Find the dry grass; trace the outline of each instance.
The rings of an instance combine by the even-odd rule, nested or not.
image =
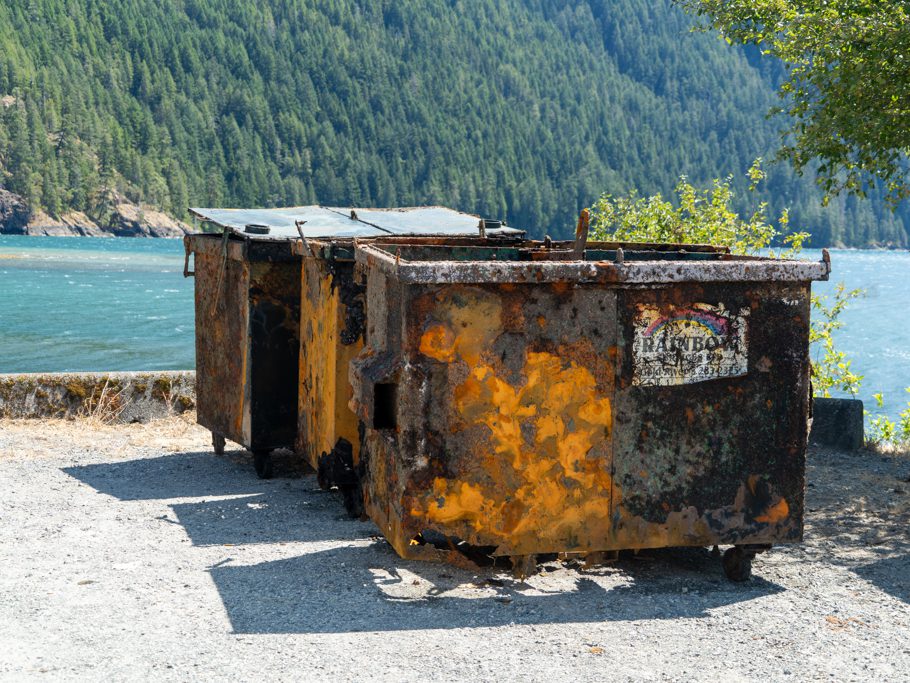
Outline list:
[[[133,449],[138,448],[169,452],[198,452],[211,450],[211,436],[207,430],[195,424],[195,411],[144,423],[107,423],[89,416],[72,419],[0,419],[0,459],[21,458],[24,454],[19,450],[13,450],[11,444],[30,443],[28,457],[59,457],[67,451],[88,450],[124,457],[135,455]]]
[[[111,386],[108,379],[100,391],[94,389],[91,395],[85,398],[79,417],[88,423],[109,424],[116,423],[126,406],[126,401],[123,395],[123,388],[117,389]]]

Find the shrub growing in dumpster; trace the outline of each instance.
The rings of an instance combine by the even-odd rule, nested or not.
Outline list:
[[[768,248],[773,256],[790,257],[799,253],[810,236],[805,232],[789,232],[789,218],[786,209],[773,221],[767,216],[767,202],[762,202],[748,218],[741,217],[731,206],[734,195],[731,185],[732,177],[716,179],[708,189],[696,189],[684,175],[677,185],[675,202],[664,198],[659,194],[644,198],[633,192],[624,198],[603,194],[591,209],[591,235],[593,239],[641,242],[699,243],[727,246],[736,254],[754,254]],[[812,366],[812,384],[814,396],[829,397],[835,389],[856,397],[864,377],[853,372],[850,359],[834,345],[833,332],[842,326],[840,316],[852,300],[865,294],[861,289],[848,290],[841,282],[832,296],[812,295],[813,314],[809,340],[818,351]],[[910,442],[910,403],[897,424],[882,415],[870,419],[870,437],[873,442]],[[747,172],[751,192],[765,178],[759,158]]]

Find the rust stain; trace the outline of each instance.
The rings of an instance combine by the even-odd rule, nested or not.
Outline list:
[[[446,534],[497,545],[497,553],[516,555],[534,552],[656,547],[712,542],[719,528],[755,529],[755,524],[774,525],[788,520],[788,503],[778,496],[756,517],[750,507],[762,494],[757,476],[750,476],[731,499],[705,511],[690,505],[677,509],[663,501],[664,520],[655,521],[636,516],[623,506],[621,489],[611,476],[610,442],[614,406],[590,368],[596,355],[589,343],[578,342],[545,352],[526,347],[518,379],[504,372],[491,349],[504,330],[502,305],[495,295],[454,296],[437,296],[431,320],[420,336],[418,347],[423,356],[465,368],[454,374],[465,378],[451,388],[451,403],[461,423],[452,428],[453,434],[480,427],[487,436],[460,458],[471,465],[462,471],[456,466],[445,476],[434,476],[423,495],[412,495],[407,513],[416,525],[431,525]],[[601,374],[612,371],[609,355],[601,356]],[[695,409],[686,406],[685,417],[690,425],[696,420]],[[646,480],[650,474],[644,469],[639,475]],[[643,424],[641,438],[648,438]]]
[[[443,325],[434,325],[426,330],[421,339],[419,347],[420,352],[427,356],[443,362],[450,362],[455,359],[454,345],[455,339],[449,328]]]
[[[786,500],[781,498],[778,502],[770,506],[767,511],[763,514],[754,518],[758,522],[768,524],[776,524],[785,520],[789,515],[789,506]]]
[[[419,348],[424,355],[445,363],[463,363],[469,370],[465,380],[453,388],[453,404],[465,428],[481,426],[487,429],[490,444],[480,443],[471,457],[480,463],[471,470],[484,473],[469,480],[435,477],[431,493],[416,502],[409,514],[440,524],[460,523],[513,549],[543,545],[559,547],[567,535],[586,534],[603,540],[612,525],[610,499],[614,492],[605,444],[609,438],[612,422],[611,399],[599,392],[593,372],[574,361],[572,355],[526,350],[519,382],[511,382],[502,375],[488,351],[501,331],[503,310],[495,296],[442,302],[436,313],[446,321],[429,326],[421,336]]]
[[[301,292],[301,334],[299,362],[298,421],[297,449],[315,469],[318,465],[320,456],[333,450],[340,439],[345,439],[352,444],[355,461],[359,453],[359,439],[357,418],[348,406],[352,393],[348,378],[348,368],[351,361],[363,347],[362,337],[349,344],[342,343],[341,333],[346,323],[346,312],[340,296],[340,288],[333,285],[333,276],[328,270],[324,261],[309,257],[304,259]]]
[[[234,426],[237,434],[247,435],[248,429],[244,429],[248,413],[247,409],[248,398],[247,400],[248,372],[248,362],[249,348],[247,344],[243,344],[241,351],[241,365],[240,376],[242,379],[241,391],[237,392],[236,399],[238,401],[235,424]]]

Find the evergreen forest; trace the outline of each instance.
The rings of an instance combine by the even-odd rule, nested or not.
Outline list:
[[[187,206],[271,206],[309,204],[393,206],[439,204],[506,220],[537,235],[568,236],[578,212],[605,192],[671,195],[680,175],[699,186],[732,173],[742,211],[767,200],[773,213],[790,206],[790,227],[812,231],[812,246],[908,245],[910,211],[903,205],[895,211],[878,195],[866,200],[838,196],[825,208],[813,177],[799,177],[785,164],[765,164],[769,176],[756,195],[749,195],[745,171],[756,157],[773,158],[783,123],[765,115],[775,103],[781,68],[752,50],[730,47],[713,35],[691,32],[692,20],[669,0],[139,0],[5,0],[0,6],[0,186],[24,198],[30,208],[56,216],[73,210],[102,218],[118,194],[185,219]]]

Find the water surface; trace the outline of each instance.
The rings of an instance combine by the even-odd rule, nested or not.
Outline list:
[[[843,282],[849,289],[860,288],[865,291],[864,297],[853,301],[841,317],[844,327],[834,333],[837,347],[847,353],[852,362],[851,370],[865,376],[859,397],[865,401],[868,409],[875,411],[875,403],[872,394],[882,392],[886,401],[885,412],[893,418],[906,406],[910,396],[904,389],[910,386],[910,251],[831,250],[832,272],[830,282],[815,284],[813,291],[831,296],[837,283]],[[806,251],[805,258],[820,258],[820,251]]]
[[[182,240],[109,238],[0,236],[0,372],[116,371],[189,369],[194,367],[193,281],[182,277],[183,249]]]
[[[5,236],[0,237],[0,372],[106,371],[186,369],[194,368],[193,280],[182,278],[183,248],[181,240]],[[832,250],[832,281],[815,285],[815,292],[832,294],[836,282],[867,291],[864,298],[854,301],[842,317],[845,326],[834,334],[838,345],[853,359],[853,370],[865,376],[860,397],[873,407],[872,394],[881,390],[886,396],[886,412],[894,418],[910,397],[904,390],[910,384],[910,252]],[[805,251],[804,258],[820,259],[821,251]]]

